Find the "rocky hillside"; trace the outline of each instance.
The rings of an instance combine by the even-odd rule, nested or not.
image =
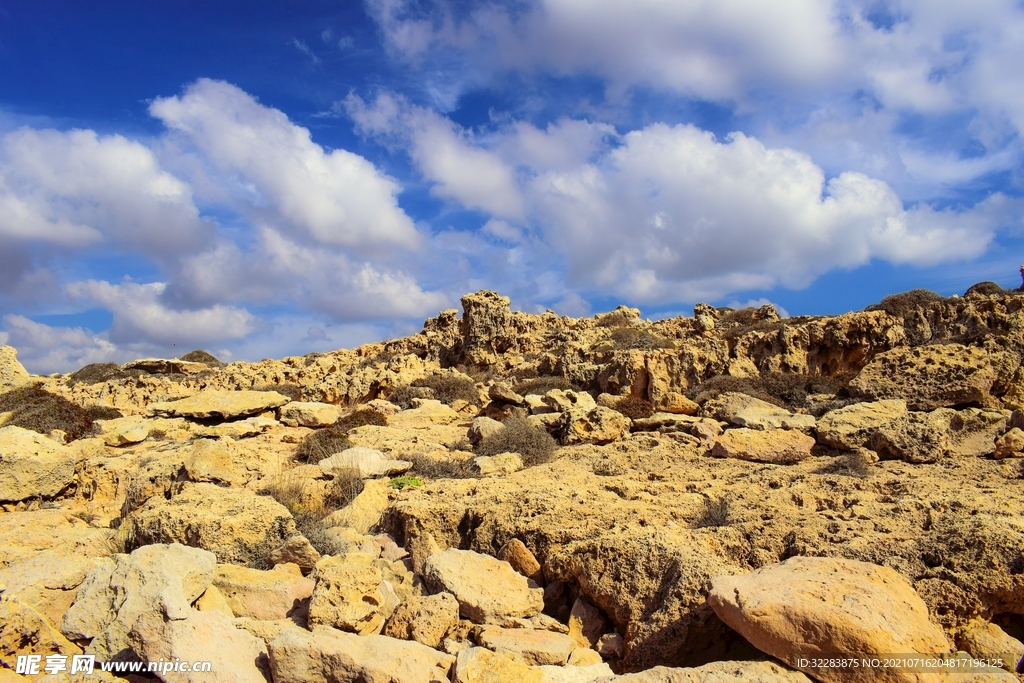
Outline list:
[[[1024,294],[985,283],[949,300],[919,289],[845,316],[781,318],[771,306],[736,311],[697,304],[693,316],[650,322],[626,306],[588,319],[512,312],[507,298],[486,290],[462,298],[463,311],[444,310],[416,335],[346,351],[227,365],[207,354],[89,366],[69,375],[31,377],[7,346],[0,353],[0,681],[154,679],[169,681],[614,682],[1021,680],[1012,672],[1024,649]],[[100,662],[210,661],[212,672],[70,673],[71,656],[86,653]],[[16,673],[19,655],[42,654],[40,671]],[[45,672],[46,655],[66,655],[69,669]],[[938,672],[908,658],[946,661]]]

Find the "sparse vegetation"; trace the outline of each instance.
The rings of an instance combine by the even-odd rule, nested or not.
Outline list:
[[[367,407],[363,407],[341,417],[332,427],[347,432],[358,427],[368,425],[383,426],[387,426],[388,422],[387,416],[383,413],[372,408]]]
[[[74,386],[79,383],[91,385],[113,380],[117,380],[129,378],[135,378],[148,374],[139,369],[124,370],[116,363],[97,363],[87,365],[71,374],[66,381],[69,386]]]
[[[628,312],[620,308],[603,315],[599,318],[596,324],[597,327],[612,328],[620,328],[629,326],[637,319]]]
[[[990,281],[985,281],[974,284],[966,290],[964,297],[975,295],[989,296],[1006,294],[1006,290],[997,283]]]
[[[774,373],[757,377],[742,378],[725,375],[715,376],[696,386],[688,392],[689,398],[702,405],[707,401],[727,392],[740,392],[793,411],[800,409],[808,409],[814,414],[818,415],[851,402],[846,387],[849,377],[831,377],[823,375],[810,375],[795,373]],[[807,399],[810,394],[834,394],[841,403],[826,403],[810,404]]]
[[[700,514],[693,524],[693,528],[702,528],[726,526],[730,523],[731,517],[731,502],[728,497],[721,497],[713,498],[705,494]]]
[[[271,496],[289,510],[295,522],[297,529],[320,554],[337,554],[346,550],[337,543],[328,532],[329,527],[324,524],[324,520],[330,513],[351,503],[362,490],[364,482],[357,475],[338,475],[331,481],[323,495],[308,490],[312,480],[296,477],[283,477],[272,482],[261,493]],[[273,548],[266,548],[266,552],[258,552],[253,564],[254,568],[265,568],[266,556]]]
[[[519,382],[513,386],[513,391],[521,396],[532,395],[543,395],[552,390],[573,390],[575,387],[568,380],[563,377],[547,376],[542,376],[530,379]]]
[[[474,478],[478,476],[472,459],[436,458],[423,454],[413,453],[402,457],[413,463],[412,471],[421,476],[432,480],[445,479],[463,479]]]
[[[309,464],[315,464],[332,455],[350,448],[352,444],[348,438],[346,429],[335,426],[331,426],[309,433],[298,445],[294,454],[297,461]]]
[[[436,395],[432,389],[425,387],[414,387],[407,385],[401,385],[394,388],[386,399],[393,404],[404,410],[408,409],[412,407],[412,399],[416,398],[425,399],[433,399]]]
[[[93,420],[109,420],[123,417],[123,414],[117,409],[110,406],[92,405],[85,408],[86,411]]]
[[[473,381],[467,378],[450,375],[433,374],[416,380],[410,386],[431,389],[434,393],[436,399],[446,404],[450,404],[457,400],[464,400],[471,404],[478,404],[480,400],[478,392]]]
[[[557,448],[557,444],[551,435],[542,427],[533,425],[525,418],[512,417],[504,421],[502,429],[484,438],[478,445],[476,451],[478,455],[491,456],[507,452],[517,452],[522,458],[525,467],[529,467],[549,462]]]
[[[211,354],[203,350],[197,349],[181,356],[180,360],[188,362],[202,363],[210,367],[223,367],[227,365]]]
[[[86,409],[60,396],[51,393],[37,387],[22,387],[0,395],[0,412],[12,412],[4,426],[17,426],[47,435],[54,430],[60,430],[64,432],[68,441],[77,439],[90,432],[93,427],[93,419]]]
[[[639,397],[627,396],[619,399],[615,404],[615,410],[632,419],[641,419],[649,417],[655,413],[654,403]]]
[[[425,483],[419,478],[412,475],[404,475],[390,479],[389,487],[401,490],[407,487],[422,487]]]
[[[293,401],[302,401],[302,388],[295,384],[291,383],[276,382],[278,383],[265,383],[252,386],[254,391],[276,392],[287,397]]]

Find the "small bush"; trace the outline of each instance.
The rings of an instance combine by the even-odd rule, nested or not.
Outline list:
[[[287,397],[293,401],[302,401],[302,389],[298,385],[291,383],[265,383],[253,386],[253,391],[276,392]]]
[[[109,420],[123,417],[123,414],[118,409],[108,406],[96,405],[92,405],[85,408],[86,411],[93,420]]]
[[[4,426],[17,426],[47,435],[54,430],[62,430],[66,435],[68,441],[77,439],[90,432],[93,427],[93,419],[85,409],[60,396],[51,393],[37,387],[22,387],[0,395],[0,412],[13,412]]]
[[[425,484],[422,480],[415,476],[409,475],[404,475],[390,479],[389,487],[401,490],[406,487],[421,487]]]
[[[358,427],[367,425],[384,426],[388,426],[388,420],[385,414],[372,408],[367,407],[363,407],[339,418],[332,427],[342,431],[347,432]]]
[[[68,385],[84,384],[91,385],[113,380],[129,378],[135,378],[148,374],[140,369],[123,370],[117,363],[99,363],[87,365],[71,374],[67,381]]]
[[[693,524],[693,528],[701,528],[726,526],[730,523],[731,515],[731,507],[730,500],[726,497],[713,498],[705,495],[702,508],[700,514]]]
[[[655,413],[654,403],[642,398],[629,396],[618,399],[615,404],[615,410],[632,419],[641,419],[649,417]]]
[[[334,454],[349,449],[353,445],[348,438],[346,429],[331,426],[313,432],[307,435],[298,445],[295,452],[295,457],[298,461],[308,464],[316,464]]]
[[[543,427],[532,425],[527,419],[514,417],[504,421],[502,429],[483,439],[478,445],[476,451],[480,456],[492,456],[506,452],[514,452],[521,455],[525,467],[533,466],[549,462],[557,448],[557,443]]]
[[[906,320],[915,314],[919,308],[925,308],[933,302],[942,301],[943,297],[932,291],[925,289],[916,289],[884,297],[880,303],[869,306],[864,310],[882,310],[894,316]]]
[[[767,392],[758,378],[743,378],[726,375],[717,375],[688,390],[688,398],[702,405],[707,401],[729,392],[740,392],[782,407],[784,403]]]
[[[438,459],[422,454],[413,453],[402,457],[413,463],[412,471],[421,476],[432,480],[445,479],[463,479],[476,478],[478,474],[472,459],[465,460],[450,458]]]
[[[434,391],[436,399],[448,405],[460,399],[474,405],[480,402],[479,394],[473,381],[467,378],[449,375],[430,375],[414,381],[412,387],[428,388]]]
[[[575,387],[568,380],[563,377],[547,376],[543,376],[521,381],[513,386],[513,391],[521,396],[532,395],[545,395],[548,391],[555,390],[573,390]]]
[[[980,295],[984,296],[999,295],[1005,294],[1006,290],[997,283],[990,281],[983,281],[975,284],[968,288],[964,295],[966,297],[973,295]]]
[[[179,360],[190,362],[201,363],[211,367],[223,367],[227,365],[211,354],[203,350],[197,349],[181,356]]]
[[[416,398],[425,399],[433,399],[437,396],[434,390],[426,387],[414,387],[406,385],[400,385],[392,390],[387,399],[388,401],[404,410],[411,408],[412,404],[412,399]]]
[[[690,398],[701,405],[707,401],[727,392],[740,392],[790,410],[805,409],[812,407],[807,400],[809,394],[833,394],[842,399],[847,398],[846,377],[832,377],[821,375],[808,375],[796,373],[773,373],[759,377],[741,378],[723,375],[713,377],[687,392]]]
[[[630,327],[622,327],[614,330],[611,335],[611,339],[616,349],[629,350],[648,350],[674,348],[675,342],[649,332]]]
[[[297,478],[287,478],[276,481],[263,491],[287,508],[292,515],[298,530],[319,553],[335,555],[345,551],[328,533],[328,528],[322,520],[330,513],[347,505],[362,491],[363,481],[356,476],[339,475],[332,480],[322,500],[307,497],[305,489],[308,481]],[[266,552],[259,552],[254,564],[255,568],[265,568],[266,556],[274,548],[266,548]]]
[[[601,316],[596,323],[596,327],[611,328],[620,328],[629,326],[637,319],[628,312],[620,309],[617,309]]]

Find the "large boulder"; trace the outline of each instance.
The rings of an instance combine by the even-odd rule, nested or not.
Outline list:
[[[211,552],[178,544],[166,545],[147,545],[136,550],[130,555],[118,555],[90,572],[80,588],[75,602],[65,615],[60,627],[63,634],[72,640],[91,639],[87,651],[104,660],[128,656],[133,647],[129,637],[134,625],[141,616],[152,613],[161,619],[184,620],[192,613],[191,604],[203,594],[213,581],[216,558]]]
[[[796,414],[765,401],[737,392],[726,392],[715,398],[706,402],[701,411],[703,415],[741,427],[764,430],[771,429],[785,429],[814,430],[816,420],[812,415]]]
[[[275,409],[290,402],[289,398],[273,391],[231,390],[206,389],[190,397],[171,402],[151,403],[148,408],[149,414],[196,419],[218,418],[226,420],[258,414]]]
[[[227,564],[219,564],[212,583],[223,596],[235,616],[266,620],[283,619],[303,610],[314,589],[314,581],[286,571],[264,571]]]
[[[413,640],[433,648],[438,647],[446,633],[459,622],[459,606],[453,595],[446,593],[440,593],[432,596],[411,596],[399,605],[386,624],[383,635],[406,640]]]
[[[596,406],[589,409],[571,408],[564,411],[556,424],[560,442],[565,445],[572,445],[588,443],[595,444],[606,444],[620,439],[630,431],[630,420],[619,412],[606,407]]]
[[[0,502],[16,502],[31,498],[52,497],[64,490],[73,480],[75,472],[75,457],[70,449],[43,435],[16,426],[0,427]]]
[[[986,403],[990,398],[990,391],[997,378],[997,372],[985,351],[976,347],[967,347],[957,344],[910,347],[898,347],[876,355],[849,384],[851,393],[867,400],[904,399],[911,410],[929,411],[937,408],[973,403]]]
[[[28,384],[31,380],[31,376],[17,359],[17,351],[12,347],[4,345],[0,347],[0,393]]]
[[[16,599],[5,594],[0,594],[0,670],[5,664],[13,668],[18,654],[26,654],[26,646],[30,646],[29,653],[43,655],[68,655],[81,654],[82,650],[79,646],[71,642],[62,634],[40,613]]]
[[[377,635],[361,636],[322,626],[314,626],[311,633],[298,630],[287,630],[268,644],[270,663],[274,683],[448,683],[453,657],[416,642],[406,641]]]
[[[520,628],[509,629],[494,627],[487,627],[480,630],[476,640],[479,644],[492,650],[513,652],[521,656],[526,663],[533,665],[554,665],[561,666],[566,664],[570,655],[577,647],[577,643],[568,635],[547,630]]]
[[[815,439],[797,430],[776,429],[758,430],[745,428],[727,430],[719,437],[711,451],[712,456],[776,464],[793,464],[811,456],[811,449],[815,444]]]
[[[477,623],[484,623],[491,619],[506,617],[530,617],[539,613],[544,606],[542,589],[531,586],[527,578],[515,571],[508,563],[479,553],[451,548],[427,558],[424,567],[423,578],[428,587],[435,592],[445,591],[451,593],[459,603],[461,616]]]
[[[846,681],[918,681],[917,674],[899,670],[873,669],[848,671],[816,667],[810,664],[816,657],[843,654],[866,656],[902,654],[941,655],[951,650],[941,629],[930,621],[927,607],[906,579],[890,568],[858,561],[833,558],[795,557],[781,563],[767,566],[745,575],[714,577],[707,600],[720,618],[760,650],[827,683]]]
[[[280,422],[290,427],[306,427],[315,428],[328,426],[334,424],[340,416],[340,412],[337,406],[319,402],[290,402],[281,407],[279,411]]]
[[[247,565],[256,560],[265,558],[270,551],[282,545],[297,532],[289,511],[269,496],[259,496],[248,490],[222,488],[211,484],[186,484],[181,492],[168,499],[158,496],[152,498],[128,518],[129,533],[139,545],[154,543],[180,543],[195,546],[215,553],[219,562]]]
[[[360,534],[365,534],[377,525],[389,504],[389,485],[386,479],[368,481],[364,484],[363,489],[349,504],[327,516],[323,521],[324,525],[328,527],[347,527]]]
[[[515,681],[519,683],[546,683],[547,679],[540,669],[482,647],[472,647],[458,652],[453,679],[454,683],[496,683],[500,681]]]
[[[389,614],[387,603],[388,591],[384,590],[384,579],[380,570],[372,564],[373,556],[351,553],[344,555],[323,557],[317,564],[310,576],[315,582],[309,607],[309,624],[322,625],[362,635],[379,634]]]
[[[901,399],[857,403],[828,412],[817,421],[817,440],[825,445],[846,450],[853,450],[866,445],[873,434],[880,429],[892,427],[896,422],[907,418],[908,412],[906,402]]]
[[[908,413],[907,417],[883,426],[873,433],[867,443],[869,448],[878,453],[881,458],[897,459],[916,464],[935,462],[949,453],[949,416],[945,410],[937,410],[929,413],[914,412]]]

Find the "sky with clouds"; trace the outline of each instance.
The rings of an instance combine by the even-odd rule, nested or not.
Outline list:
[[[922,286],[949,295],[985,279],[1016,288],[1024,252],[1024,7],[1016,0],[980,0],[969,5],[941,0],[633,0],[298,0],[294,2],[25,2],[0,4],[0,342],[15,346],[28,369],[41,373],[72,370],[88,363],[207,350],[225,360],[300,355],[406,334],[471,290],[490,288],[509,295],[516,309],[588,316],[626,302],[652,318],[690,313],[697,301],[736,307],[771,302],[790,314],[839,313],[864,307],[893,292]]]

